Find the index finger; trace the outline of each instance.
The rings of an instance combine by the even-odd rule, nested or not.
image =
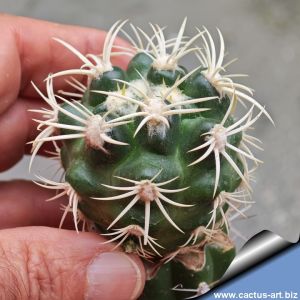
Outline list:
[[[55,37],[63,40],[74,46],[79,51],[84,54],[91,53],[101,53],[106,33],[95,29],[66,25],[21,17],[6,15],[0,15],[0,22],[1,33],[0,56],[0,115],[17,99],[18,95],[23,98],[32,98],[38,96],[29,82],[33,81],[42,88],[41,84],[44,79],[49,73],[67,69],[75,68],[80,66],[80,60],[69,51],[63,47],[52,38]],[[128,62],[128,58],[120,56],[115,58],[114,63],[124,68]],[[56,88],[63,88],[64,82],[62,79],[56,81]],[[128,47],[128,43],[117,38],[116,44]]]

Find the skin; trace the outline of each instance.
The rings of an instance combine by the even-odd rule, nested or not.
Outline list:
[[[0,299],[82,299],[86,296],[87,290],[86,269],[95,256],[112,250],[112,244],[102,244],[103,238],[93,233],[77,233],[70,230],[60,230],[55,228],[59,223],[62,213],[59,207],[66,199],[50,202],[43,201],[53,196],[52,192],[27,181],[0,182]],[[37,116],[27,110],[45,107],[31,84],[31,80],[45,93],[44,79],[49,73],[71,68],[77,68],[82,64],[74,55],[51,38],[56,37],[66,41],[83,53],[100,53],[105,37],[105,32],[89,28],[83,28],[0,14],[1,45],[0,43],[0,132],[1,139],[0,148],[0,172],[8,169],[17,163],[30,149],[26,144],[34,139],[37,134],[36,125],[31,119]],[[131,273],[121,278],[116,274],[105,286],[102,299],[124,299],[126,293],[131,294],[127,289],[135,289],[135,296],[139,295],[143,289],[145,274],[141,261],[136,256],[129,256],[135,264],[141,276],[138,291],[132,283]],[[125,57],[118,57],[112,63],[125,68],[129,60]],[[55,90],[67,88],[63,78],[56,78],[55,83]],[[123,283],[126,292],[119,293],[118,286]],[[66,219],[65,228],[70,228],[72,220]],[[123,41],[118,39],[116,43],[120,45],[128,45]]]

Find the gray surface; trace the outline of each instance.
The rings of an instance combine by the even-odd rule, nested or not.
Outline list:
[[[151,22],[167,25],[170,33],[175,33],[184,16],[188,16],[189,24],[188,32],[192,32],[194,26],[206,25],[213,33],[216,26],[223,31],[230,58],[238,57],[241,59],[231,67],[230,71],[240,73],[248,73],[250,77],[243,81],[256,90],[255,98],[264,103],[276,122],[276,129],[264,118],[260,119],[256,126],[255,135],[264,141],[265,152],[259,154],[265,163],[257,172],[257,182],[254,186],[254,199],[257,203],[248,214],[256,216],[247,220],[239,221],[234,225],[248,238],[262,229],[269,229],[291,241],[296,241],[299,235],[300,221],[300,173],[298,169],[300,165],[300,142],[298,128],[300,128],[299,63],[298,59],[300,46],[299,30],[300,20],[300,1],[294,0],[244,0],[170,1],[144,1],[132,0],[128,1],[72,0],[26,0],[22,1],[0,1],[0,10],[9,13],[67,23],[77,24],[107,29],[115,20],[128,18],[135,24],[147,28],[146,23]],[[13,169],[5,173],[0,174],[0,180],[15,177],[28,178],[27,169],[28,161],[24,160]]]

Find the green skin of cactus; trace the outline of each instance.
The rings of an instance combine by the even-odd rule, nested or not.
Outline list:
[[[138,181],[150,179],[162,170],[154,182],[163,182],[178,176],[180,177],[163,188],[170,189],[189,188],[181,192],[167,195],[172,200],[179,203],[194,205],[190,207],[177,207],[164,203],[165,208],[172,219],[184,233],[180,232],[169,223],[154,202],[151,205],[151,214],[149,235],[155,238],[164,249],[158,249],[163,256],[176,250],[184,244],[194,229],[200,226],[206,226],[210,219],[214,201],[213,193],[215,182],[215,162],[213,153],[203,161],[193,166],[187,166],[204,153],[206,149],[192,152],[188,151],[204,143],[206,138],[202,134],[206,133],[222,120],[230,104],[230,99],[226,95],[222,100],[217,99],[186,106],[184,108],[209,108],[210,110],[199,113],[176,115],[169,118],[170,127],[163,138],[157,135],[149,136],[146,125],[134,138],[134,133],[141,120],[137,118],[131,123],[116,127],[111,130],[110,135],[113,139],[128,143],[128,147],[105,143],[105,149],[109,151],[109,155],[88,146],[85,139],[65,140],[61,151],[62,163],[66,173],[66,179],[81,197],[79,208],[88,219],[95,223],[99,230],[104,233],[115,231],[105,230],[126,206],[132,198],[110,201],[96,200],[91,197],[109,197],[119,195],[120,192],[105,187],[101,184],[116,186],[133,186],[115,177],[119,176]],[[126,72],[116,67],[111,71],[106,72],[98,78],[93,80],[89,88],[83,96],[82,103],[95,114],[104,114],[107,110],[105,104],[106,95],[96,94],[92,90],[107,91],[117,91],[119,84],[113,79],[121,79],[129,82],[140,78],[140,74],[152,84],[157,85],[165,84],[169,86],[173,85],[177,78],[181,78],[186,72],[185,67],[178,67],[175,71],[155,70],[152,66],[152,61],[146,54],[138,53],[130,62]],[[179,86],[180,91],[191,98],[219,96],[218,92],[198,70]],[[216,196],[222,191],[233,192],[241,183],[240,177],[225,159],[221,158],[221,171]],[[113,228],[121,228],[131,225],[138,225],[144,228],[145,214],[144,203],[140,201],[131,208],[116,224]],[[74,125],[82,125],[64,114],[60,112],[59,123]],[[228,142],[238,148],[242,135],[239,133],[228,137]],[[243,173],[242,164],[236,153],[226,149],[227,152]],[[75,109],[64,103],[64,108],[75,114],[80,115]],[[233,124],[234,119],[230,116],[225,123],[225,127]],[[71,134],[75,131],[61,129],[60,134]],[[137,242],[136,237],[129,237],[123,245],[129,242]],[[225,260],[224,266],[228,266],[228,262],[232,259],[232,253]],[[150,247],[145,245],[146,250],[151,251]],[[112,114],[110,118],[119,117]],[[164,290],[172,287],[164,286]],[[169,272],[175,268],[171,266]]]
[[[205,246],[203,250],[204,263],[199,270],[189,270],[188,272],[181,262],[172,261],[169,263],[163,265],[153,279],[147,282],[146,286],[142,295],[139,300],[157,299],[180,300],[197,295],[199,283],[206,283],[209,288],[213,287],[224,274],[235,256],[235,251],[234,247],[225,249],[220,245],[211,243]],[[182,285],[182,289],[187,288],[195,291],[176,291],[171,288]]]

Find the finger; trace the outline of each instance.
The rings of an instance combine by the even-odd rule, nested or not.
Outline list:
[[[42,119],[41,114],[30,112],[30,110],[37,109],[41,109],[41,107],[48,107],[40,101],[32,99],[23,99],[19,98],[6,112],[5,114],[0,115],[0,134],[1,138],[0,149],[0,172],[7,170],[20,160],[26,152],[28,155],[31,151],[31,144],[27,144],[34,140],[38,133],[41,133],[37,129],[37,123],[32,119]],[[54,150],[52,143],[47,142],[40,150],[38,154],[49,156],[44,150]]]
[[[143,289],[145,278],[144,268],[140,260],[135,255],[127,255],[122,252],[110,252],[112,245],[100,243],[104,240],[93,233],[84,233],[76,234],[76,232],[42,227],[27,227],[15,229],[8,229],[0,231],[0,299],[28,299],[29,294],[31,299],[83,299],[120,300],[137,299]]]
[[[0,172],[7,170],[14,165],[23,157],[24,153],[30,154],[32,145],[28,143],[33,141],[40,132],[37,129],[37,123],[33,119],[41,119],[44,117],[40,114],[29,111],[34,110],[41,109],[41,107],[48,107],[43,102],[33,99],[23,99],[19,98],[6,112],[5,114],[0,115],[0,134],[1,138],[0,149]],[[53,153],[53,143],[48,142],[40,149],[39,154],[42,155],[49,156],[45,150],[52,151]]]
[[[63,213],[60,206],[67,203],[67,198],[63,197],[56,200],[47,202],[46,200],[56,195],[55,192],[41,187],[31,182],[22,180],[13,180],[15,181],[0,182],[0,229],[27,226],[39,226],[58,227]],[[66,228],[74,229],[73,219],[67,218],[64,224]]]
[[[37,134],[36,130],[36,126],[31,119],[32,115],[28,111],[29,108],[37,108],[38,104],[33,101],[32,102],[20,99],[20,100],[16,102],[7,110],[5,114],[0,115],[0,134],[1,138],[0,149],[0,172],[4,171],[12,166],[22,158],[24,154],[25,148],[26,143],[30,140]]]
[[[59,38],[69,43],[84,54],[91,53],[101,53],[106,33],[95,29],[72,26],[25,18],[6,15],[0,15],[1,38],[0,53],[0,114],[4,112],[16,99],[20,90],[22,97],[36,97],[37,95],[31,85],[31,80],[40,86],[45,77],[51,72],[78,67],[82,64],[78,58],[60,44],[53,40],[53,37]],[[120,56],[115,59],[114,63],[122,67],[127,66],[128,57]],[[63,79],[56,81],[56,88],[63,88],[65,83]],[[120,39],[116,39],[116,44],[127,46],[129,45]]]

